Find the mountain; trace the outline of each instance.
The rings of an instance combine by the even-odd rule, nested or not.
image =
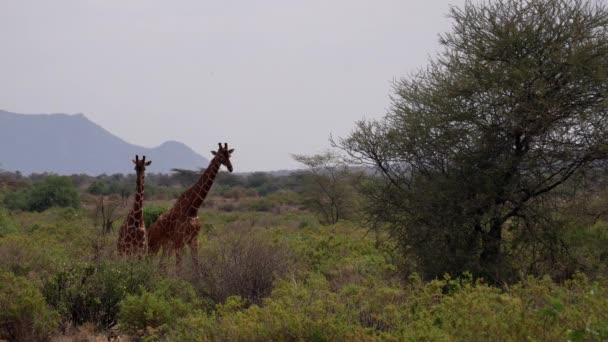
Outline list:
[[[63,174],[85,173],[92,175],[134,172],[132,160],[136,154],[145,155],[148,160],[152,160],[152,165],[148,168],[148,172],[157,173],[168,173],[172,168],[195,169],[207,166],[208,161],[184,144],[174,141],[168,141],[155,148],[148,148],[130,144],[91,121],[82,114],[69,115],[65,114],[53,114],[25,115],[0,110],[0,169],[15,171],[18,170],[25,174],[48,172]]]

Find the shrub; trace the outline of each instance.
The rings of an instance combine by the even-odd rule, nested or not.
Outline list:
[[[262,233],[243,225],[234,225],[232,229],[228,229],[217,236],[211,238],[203,249],[202,254],[206,256],[201,262],[202,280],[196,285],[204,293],[208,293],[215,302],[222,302],[228,297],[234,295],[240,296],[251,303],[259,303],[261,299],[271,293],[274,279],[278,276],[284,274],[288,266],[287,251],[283,246],[273,241]]]
[[[154,205],[150,205],[152,206],[146,206],[143,211],[145,226],[149,229],[153,223],[157,220],[159,216],[168,210],[168,207],[164,206]]]
[[[58,329],[59,315],[55,312],[49,309],[40,291],[26,279],[22,277],[18,277],[8,272],[0,272],[0,316],[0,339],[6,339],[10,341],[24,341],[45,340]]]
[[[137,262],[133,261],[117,261],[115,262],[107,262],[96,265],[90,264],[79,264],[59,272],[45,283],[43,290],[44,295],[51,306],[60,312],[64,321],[79,325],[86,322],[93,322],[100,328],[106,329],[114,326],[117,322],[120,302],[129,294],[137,294],[144,290],[152,290],[157,279],[153,267],[146,261]]]
[[[29,206],[29,197],[28,199],[29,192],[29,188],[25,188],[23,189],[7,193],[4,198],[3,202],[6,207],[12,210],[28,210]]]
[[[67,207],[78,208],[80,205],[80,200],[77,188],[74,186],[70,177],[58,176],[46,176],[40,181],[33,184],[33,186],[21,190],[8,195],[5,199],[6,206],[12,209],[35,211],[41,212],[52,207]]]
[[[224,203],[219,206],[219,210],[222,211],[227,212],[231,212],[235,210],[236,208],[236,206],[232,203]]]
[[[0,239],[0,270],[8,271],[20,276],[24,276],[31,280],[37,280],[45,277],[56,270],[57,264],[61,262],[61,251],[55,243],[46,239],[37,239],[31,236],[26,236],[19,234],[14,234]]]
[[[43,211],[51,207],[68,207],[77,208],[80,206],[79,193],[69,177],[53,176],[49,176],[41,182],[34,184],[29,195],[29,210],[34,211]]]
[[[188,283],[177,281],[164,281],[159,284],[157,289],[151,292],[144,290],[140,294],[127,296],[120,304],[119,320],[120,324],[120,330],[131,335],[141,337],[158,338],[167,335],[174,334],[183,335],[188,332],[178,328],[186,326],[199,326],[191,316],[205,317],[200,310],[200,302],[193,288]],[[176,328],[180,332],[171,332]]]
[[[227,198],[231,199],[238,200],[246,195],[246,191],[244,188],[240,187],[231,187],[229,188],[221,189],[220,194],[223,198]]]
[[[4,208],[0,208],[0,238],[12,233],[14,233],[18,230],[10,215],[8,211]]]
[[[243,200],[240,205],[244,210],[252,211],[265,212],[271,211],[275,205],[272,201],[266,198],[259,198],[257,199],[251,199]]]
[[[94,195],[106,195],[109,193],[108,190],[108,185],[103,181],[102,181],[97,180],[92,183],[91,183],[87,189],[87,192]]]
[[[312,275],[306,282],[294,284],[294,282],[280,281],[273,293],[272,297],[265,299],[263,306],[253,305],[245,309],[247,303],[238,297],[229,297],[225,304],[218,306],[218,314],[220,318],[220,333],[225,340],[234,341],[346,341],[349,332],[353,330],[354,326],[349,326],[343,319],[344,306],[337,302],[335,294],[330,292],[326,282],[320,276]]]

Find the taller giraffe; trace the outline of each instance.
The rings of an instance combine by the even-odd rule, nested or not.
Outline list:
[[[198,235],[201,227],[198,215],[198,211],[209,191],[222,164],[227,168],[229,172],[233,171],[232,165],[230,159],[234,149],[229,150],[226,142],[223,147],[220,142],[218,151],[211,151],[214,156],[207,168],[195,184],[193,185],[180,196],[170,210],[162,214],[150,228],[149,233],[148,247],[151,254],[156,254],[161,247],[163,248],[163,257],[167,251],[174,251],[176,255],[176,264],[180,267],[183,250],[186,244],[189,245],[194,266],[198,266]]]
[[[144,177],[145,179],[145,167],[150,165],[151,161],[147,161],[144,155],[141,161],[137,154],[135,160],[132,160],[135,165],[136,175],[136,193],[132,209],[129,212],[127,217],[123,223],[120,229],[118,241],[118,250],[121,255],[142,255],[146,254],[147,248],[147,237],[143,215]]]

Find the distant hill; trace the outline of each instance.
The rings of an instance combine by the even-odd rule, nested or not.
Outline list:
[[[18,114],[0,110],[0,169],[12,171],[18,170],[25,174],[48,172],[63,174],[85,173],[91,175],[121,173],[133,173],[133,165],[130,160],[137,154],[144,155],[153,162],[147,171],[155,173],[168,173],[172,168],[195,169],[207,166],[207,160],[182,143],[173,141],[166,142],[155,148],[146,148],[128,143],[91,121],[82,114],[69,115],[65,114],[50,114],[30,115]]]

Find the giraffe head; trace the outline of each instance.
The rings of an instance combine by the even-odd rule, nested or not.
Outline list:
[[[132,160],[135,165],[135,169],[137,173],[140,173],[145,171],[145,167],[150,165],[151,163],[151,161],[147,161],[146,163],[146,158],[144,155],[142,159],[139,159],[138,155],[135,156],[137,157],[133,160]]]
[[[221,143],[218,143],[219,148],[218,151],[211,151],[211,153],[216,157],[214,158],[219,159],[219,162],[227,168],[229,172],[233,172],[233,168],[231,163],[230,160],[231,154],[233,153],[234,149],[228,149],[228,145],[225,142],[223,147]]]

